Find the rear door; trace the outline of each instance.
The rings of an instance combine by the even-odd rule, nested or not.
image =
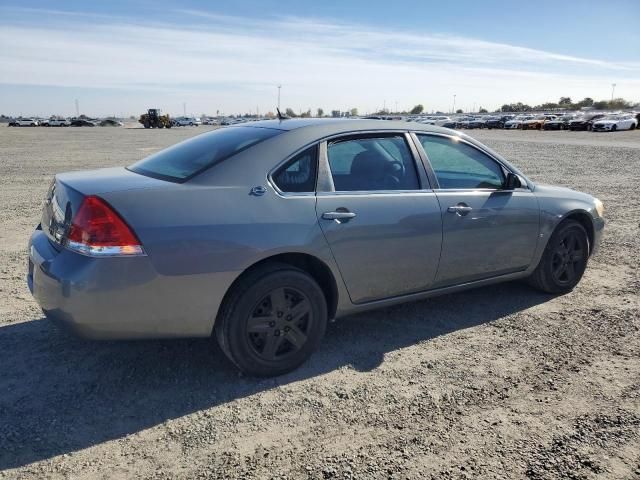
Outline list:
[[[432,285],[437,269],[442,239],[441,216],[437,198],[429,185],[423,165],[416,163],[417,150],[406,133],[374,133],[376,134],[338,137],[321,144],[320,163],[316,209],[319,222],[332,251],[353,303],[361,303],[426,290]]]
[[[429,134],[417,134],[418,139],[425,152],[437,186],[436,192],[442,213],[443,229],[442,253],[434,287],[443,287],[524,270],[531,264],[537,243],[539,231],[539,209],[537,200],[531,191],[526,188],[507,190],[503,188],[507,171],[505,166],[471,144],[457,137]]]

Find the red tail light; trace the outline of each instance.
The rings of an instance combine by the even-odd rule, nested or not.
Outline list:
[[[118,214],[103,200],[96,196],[87,196],[83,201],[79,209],[73,218],[67,238],[67,247],[71,249],[87,255],[103,256],[136,255],[145,254],[139,240],[130,228]]]

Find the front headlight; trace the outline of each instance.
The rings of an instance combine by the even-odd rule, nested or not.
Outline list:
[[[596,212],[597,212],[599,217],[603,217],[604,211],[604,206],[602,202],[597,198],[595,198],[594,201]]]

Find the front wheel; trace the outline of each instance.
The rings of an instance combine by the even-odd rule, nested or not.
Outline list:
[[[544,292],[557,294],[570,292],[580,281],[587,266],[589,255],[589,242],[586,230],[579,222],[572,220],[564,220],[556,229],[552,235],[537,267],[529,279],[531,285]]]
[[[328,319],[326,300],[322,291],[313,278],[303,271],[285,264],[272,264],[257,270],[242,278],[229,294],[216,321],[215,332],[219,345],[226,355],[241,371],[253,376],[276,376],[292,371],[306,361],[319,344],[325,332]]]
[[[614,125],[611,127],[611,131],[614,132],[617,130],[617,125]]]

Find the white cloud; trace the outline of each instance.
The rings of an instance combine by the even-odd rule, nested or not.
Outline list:
[[[64,87],[88,89],[117,89],[106,101],[97,93],[88,95],[96,114],[115,111],[137,111],[155,101],[166,109],[181,110],[182,101],[187,101],[196,112],[221,110],[225,112],[274,109],[276,84],[283,84],[283,105],[299,110],[321,106],[325,109],[358,107],[360,111],[375,110],[384,104],[406,108],[421,102],[429,109],[449,110],[453,93],[457,94],[457,104],[468,109],[474,103],[495,109],[502,102],[519,101],[537,103],[555,99],[561,95],[608,97],[611,82],[617,82],[619,95],[630,97],[640,91],[640,65],[636,62],[610,62],[456,36],[403,32],[319,20],[288,17],[277,19],[252,20],[184,10],[175,12],[176,20],[172,23],[137,25],[123,18],[102,16],[95,18],[49,12],[47,23],[0,24],[0,84]],[[119,93],[123,104],[115,106]]]

